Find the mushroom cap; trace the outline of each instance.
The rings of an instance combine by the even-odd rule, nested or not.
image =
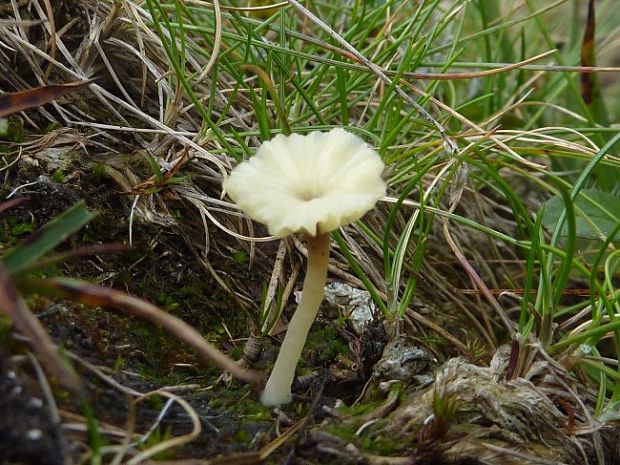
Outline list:
[[[378,154],[359,137],[340,128],[326,132],[312,132],[306,135],[293,134],[289,136],[279,135],[261,145],[253,157],[237,166],[224,182],[223,187],[239,207],[252,219],[267,225],[270,234],[279,237],[299,232],[314,236],[328,232],[359,219],[385,195],[386,185],[381,176],[385,166]]]

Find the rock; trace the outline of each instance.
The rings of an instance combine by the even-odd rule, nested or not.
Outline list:
[[[325,300],[327,304],[341,311],[349,320],[355,333],[359,336],[363,331],[365,326],[374,320],[378,310],[369,292],[352,287],[345,283],[339,282],[335,282],[327,285],[325,289]]]
[[[405,336],[401,336],[387,344],[383,352],[383,356],[376,364],[373,371],[373,377],[381,381],[399,380],[408,385],[425,386],[432,383],[433,379],[431,373],[432,368],[437,362],[433,356],[429,353],[415,344],[413,339]]]

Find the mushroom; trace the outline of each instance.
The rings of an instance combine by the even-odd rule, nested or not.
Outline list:
[[[273,370],[261,396],[262,404],[269,406],[277,406],[290,402],[294,373],[310,328],[316,316],[323,297],[329,260],[330,231],[360,219],[386,193],[386,185],[381,176],[384,166],[380,156],[360,138],[340,128],[326,132],[312,132],[306,135],[293,134],[289,136],[279,135],[261,145],[253,157],[237,166],[222,185],[228,194],[250,218],[266,225],[271,235],[282,237],[298,232],[305,236],[308,249],[308,263],[300,303],[290,322]]]

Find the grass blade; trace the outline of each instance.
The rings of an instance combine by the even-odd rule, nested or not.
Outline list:
[[[20,272],[66,239],[72,234],[79,230],[97,215],[92,211],[88,210],[84,202],[80,202],[75,205],[58,216],[48,223],[41,229],[5,255],[2,261],[3,266],[9,274],[14,274]]]

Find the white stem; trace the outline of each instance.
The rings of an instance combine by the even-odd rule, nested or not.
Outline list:
[[[286,334],[270,377],[261,396],[262,403],[267,406],[278,406],[290,402],[291,398],[291,386],[294,378],[296,366],[306,341],[309,330],[316,317],[320,305],[323,299],[329,259],[329,247],[330,237],[328,233],[307,238],[308,252],[308,264],[303,286],[301,301],[289,324]]]

